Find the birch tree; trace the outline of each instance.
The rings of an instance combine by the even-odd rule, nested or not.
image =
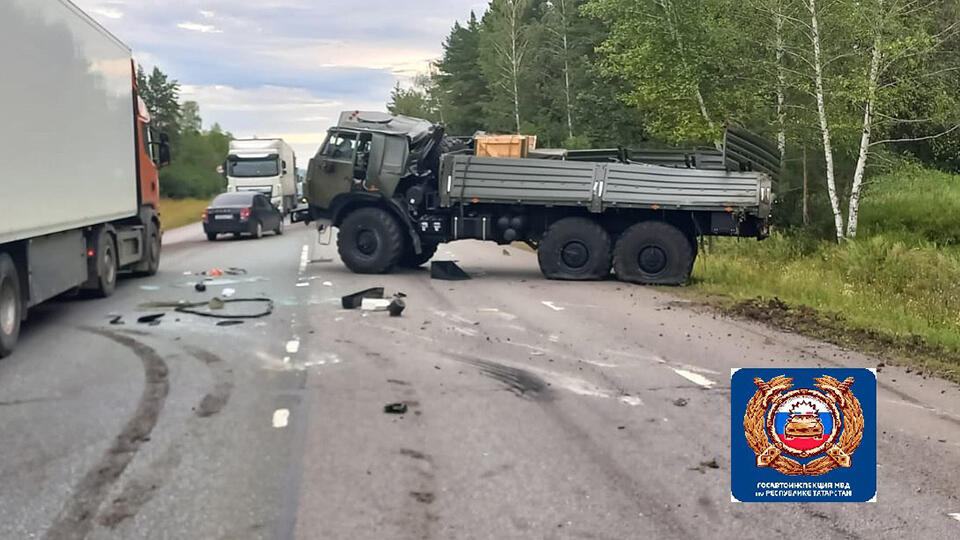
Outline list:
[[[563,82],[563,92],[566,124],[568,140],[575,137],[573,118],[573,107],[571,63],[571,43],[570,30],[571,10],[576,8],[575,4],[576,0],[551,0],[547,5],[546,29],[552,35],[554,44],[562,64]]]
[[[493,61],[488,63],[488,71],[495,86],[506,92],[511,102],[513,119],[517,133],[521,133],[521,80],[529,43],[524,19],[531,0],[492,0],[490,8],[484,19],[487,42],[494,55]]]

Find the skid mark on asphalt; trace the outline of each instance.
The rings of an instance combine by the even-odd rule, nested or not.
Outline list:
[[[126,483],[118,496],[111,501],[99,514],[97,520],[100,525],[112,529],[116,528],[119,524],[128,519],[136,516],[140,509],[150,501],[164,482],[179,465],[182,457],[172,447],[167,449],[163,455],[151,463],[150,470],[140,478],[133,479]]]
[[[83,328],[85,331],[102,336],[131,349],[143,364],[145,375],[145,386],[135,413],[97,464],[87,472],[75,488],[71,497],[43,537],[49,540],[81,539],[86,537],[93,525],[92,519],[108,494],[109,489],[118,479],[133,459],[143,442],[149,440],[149,436],[155,426],[169,391],[168,367],[163,359],[151,348],[129,337],[101,329]]]
[[[199,418],[206,418],[216,415],[225,407],[229,400],[234,386],[231,372],[226,366],[220,357],[203,349],[191,347],[186,347],[187,351],[197,359],[205,363],[214,375],[215,383],[214,388],[204,396],[194,412]]]

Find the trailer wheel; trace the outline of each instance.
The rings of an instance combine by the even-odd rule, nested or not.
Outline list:
[[[396,219],[386,211],[379,208],[365,207],[357,210],[346,216],[339,227],[338,244],[338,251],[342,260],[351,271],[362,274],[380,274],[390,272],[399,262],[405,246],[402,232]]]
[[[408,245],[398,264],[403,267],[410,268],[418,268],[433,258],[438,248],[438,244],[434,243],[422,243],[421,247],[422,251],[419,255],[414,252],[412,245]]]
[[[20,326],[23,316],[23,298],[21,294],[20,283],[17,270],[11,258],[6,253],[0,253],[0,359],[12,353],[19,336]]]
[[[633,225],[622,234],[614,250],[614,269],[619,280],[633,283],[651,285],[685,285],[689,279],[696,254],[691,239],[676,227],[667,223],[658,221],[648,221]]]
[[[103,298],[111,296],[116,288],[118,272],[118,260],[115,242],[113,236],[105,229],[101,229],[98,235],[96,246],[96,268],[97,272],[92,290],[96,296]]]
[[[549,227],[538,247],[538,259],[542,272],[548,279],[585,281],[606,279],[609,275],[611,267],[611,241],[608,233],[596,222],[588,218],[570,217],[559,220]]]

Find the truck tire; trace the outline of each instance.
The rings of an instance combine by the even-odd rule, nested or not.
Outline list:
[[[0,359],[12,353],[19,337],[20,327],[23,316],[23,301],[17,269],[9,255],[0,252]]]
[[[212,242],[216,241],[218,237],[218,233],[214,233],[210,232],[212,233],[206,233],[206,238],[207,236],[208,241]]]
[[[618,279],[628,282],[649,285],[683,285],[688,282],[695,258],[694,244],[689,237],[673,225],[658,221],[647,221],[633,225],[621,235],[614,250],[614,269]]]
[[[150,223],[147,240],[145,248],[144,261],[144,265],[141,270],[136,273],[140,276],[153,276],[158,273],[162,248],[162,244],[159,232],[154,224]]]
[[[394,217],[382,208],[365,207],[348,214],[339,226],[338,251],[342,260],[351,271],[361,274],[378,274],[389,273],[398,263],[403,253],[405,244],[402,230]]]
[[[422,251],[419,255],[414,252],[412,245],[408,245],[398,264],[403,267],[408,268],[418,268],[433,258],[438,248],[438,244],[432,243],[422,243],[421,247]]]
[[[97,274],[94,278],[92,290],[95,296],[103,298],[111,296],[116,288],[118,272],[118,258],[115,241],[112,235],[105,229],[101,229],[98,235],[96,246],[96,268]]]
[[[581,217],[568,217],[553,223],[548,229],[539,245],[538,255],[541,271],[548,279],[581,281],[606,279],[610,275],[611,265],[611,242],[609,234],[596,222],[590,219]]]

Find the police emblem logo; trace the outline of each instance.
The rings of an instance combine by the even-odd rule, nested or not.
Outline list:
[[[876,378],[871,370],[837,368],[820,370],[800,369],[771,370],[767,369],[736,370],[732,382],[735,393],[733,402],[734,412],[734,494],[736,500],[870,500],[875,492],[876,460],[875,438]],[[785,482],[789,477],[814,477],[844,482]],[[854,454],[863,444],[866,431],[868,441],[863,460],[859,465]],[[851,483],[862,487],[855,495],[852,489],[845,489]],[[867,398],[867,415],[858,396]],[[805,490],[807,484],[831,488]],[[743,419],[737,430],[738,417]]]

